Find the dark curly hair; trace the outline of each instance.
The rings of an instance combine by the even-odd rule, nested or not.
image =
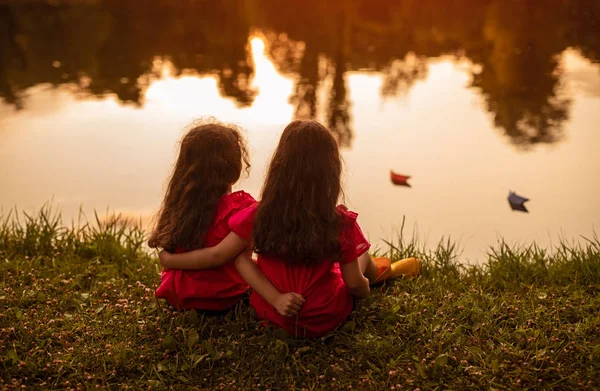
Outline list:
[[[340,251],[339,236],[340,216],[335,208],[341,193],[341,175],[342,165],[337,142],[329,130],[316,121],[293,121],[284,129],[277,148],[272,159],[262,191],[262,198],[254,221],[253,234],[254,247],[257,253],[275,255],[290,263],[311,264],[320,262],[327,258],[336,260]]]
[[[179,154],[164,199],[157,217],[155,226],[148,242],[149,247],[173,250],[177,248],[189,250],[203,247],[205,235],[211,224],[220,199],[239,178],[244,167],[249,171],[249,157],[245,141],[241,131],[237,126],[221,124],[212,118],[191,123],[188,131],[182,139]]]

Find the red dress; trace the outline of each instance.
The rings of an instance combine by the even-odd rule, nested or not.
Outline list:
[[[159,298],[165,298],[171,305],[180,310],[189,309],[210,310],[219,311],[224,310],[238,303],[241,298],[249,288],[235,267],[233,259],[224,265],[214,269],[196,270],[162,270],[162,281],[155,294]],[[205,247],[212,247],[221,242],[230,232],[228,221],[232,215],[256,202],[252,196],[242,191],[239,191],[222,196],[218,205],[214,220],[205,237]],[[184,251],[177,249],[178,254]]]
[[[264,319],[273,324],[282,328],[292,335],[304,337],[314,337],[323,335],[336,328],[345,321],[352,310],[354,300],[343,281],[339,264],[355,262],[359,256],[366,252],[370,246],[356,222],[358,214],[338,208],[341,217],[340,242],[341,255],[339,263],[326,259],[315,265],[295,265],[275,256],[258,255],[258,266],[264,274],[281,293],[295,292],[302,295],[306,300],[297,318],[287,318],[280,315],[275,308],[254,291],[251,296],[250,303],[255,309],[260,319]],[[253,219],[258,207],[258,203],[237,213],[231,218],[229,223],[231,230],[246,240],[250,240],[253,226]]]

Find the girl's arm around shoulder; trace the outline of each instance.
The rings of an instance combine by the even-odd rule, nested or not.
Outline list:
[[[270,281],[262,272],[255,262],[251,259],[251,252],[247,251],[240,254],[235,261],[235,265],[239,273],[252,288],[257,293],[276,309],[281,316],[289,317],[297,315],[301,308],[305,300],[302,296],[296,293],[292,292],[282,294]]]
[[[219,267],[233,259],[247,247],[247,241],[232,231],[218,244],[212,247],[208,247],[179,254],[173,254],[164,250],[159,253],[160,262],[164,269],[169,269],[196,270],[201,269],[209,269]]]
[[[369,296],[370,292],[370,288],[369,281],[363,274],[360,269],[358,260],[347,263],[340,264],[340,268],[343,280],[346,286],[352,295],[358,299],[365,298]]]

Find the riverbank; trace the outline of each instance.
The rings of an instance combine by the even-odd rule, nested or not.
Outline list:
[[[389,254],[395,259],[418,254],[425,264],[421,278],[395,281],[374,290],[372,296],[360,302],[350,321],[326,337],[314,340],[294,340],[258,326],[250,307],[244,302],[223,316],[204,316],[195,312],[175,313],[152,296],[161,272],[156,257],[143,250],[144,232],[118,219],[68,228],[47,210],[36,216],[0,220],[0,389],[35,388],[86,388],[267,389],[500,389],[521,388],[600,389],[600,238],[590,238],[580,245],[564,243],[549,251],[533,245],[515,248],[499,242],[490,252],[487,265],[473,267],[460,265],[456,247],[447,241],[430,250],[424,250],[414,241],[400,239],[390,245]]]

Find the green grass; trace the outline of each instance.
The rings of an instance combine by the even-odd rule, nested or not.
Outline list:
[[[360,302],[347,323],[326,337],[312,340],[290,339],[276,330],[260,327],[246,302],[222,316],[206,316],[197,312],[176,313],[153,297],[160,271],[156,256],[144,250],[144,232],[118,217],[65,228],[59,216],[45,208],[34,216],[12,214],[0,219],[0,389],[34,388],[237,389],[500,389],[528,388],[551,389],[600,389],[600,242],[597,236],[580,244],[563,243],[549,251],[533,245],[515,248],[501,242],[491,249],[485,266],[459,265],[456,246],[446,240],[430,251],[423,250],[416,240],[401,238],[389,245],[389,254],[395,259],[417,254],[425,262],[421,278],[395,281],[376,289],[371,297]]]

